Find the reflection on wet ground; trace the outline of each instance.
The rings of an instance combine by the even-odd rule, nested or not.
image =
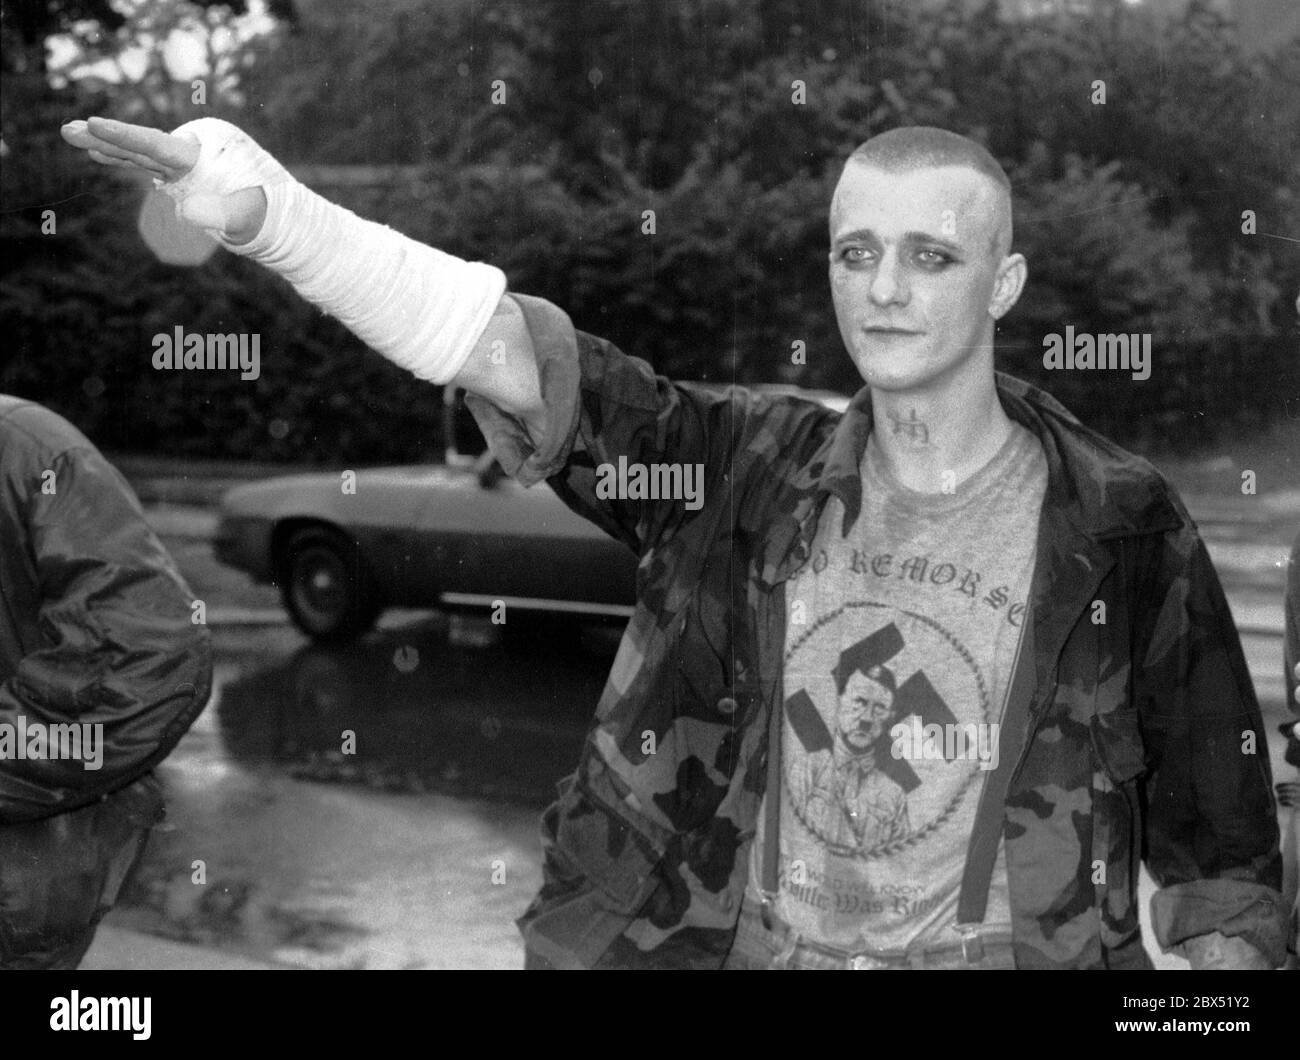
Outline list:
[[[586,726],[608,670],[616,637],[557,623],[520,623],[508,634],[471,622],[449,641],[445,618],[380,632],[346,649],[311,646],[286,627],[216,631],[218,687],[207,710],[159,770],[168,795],[168,820],[156,833],[140,873],[109,921],[114,925],[299,966],[374,968],[433,967],[520,967],[523,951],[514,923],[540,884],[538,816],[560,777],[575,767]]]
[[[449,644],[445,623],[433,622],[374,637],[345,649],[306,645],[281,663],[260,668],[224,686],[216,711],[224,745],[233,760],[255,764],[275,763],[299,779],[362,784],[385,791],[497,797],[543,805],[552,796],[558,776],[574,766],[611,659],[584,646],[579,629],[569,624],[539,622],[482,644],[492,629],[481,627]]]

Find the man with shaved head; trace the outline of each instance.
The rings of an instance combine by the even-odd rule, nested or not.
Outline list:
[[[1150,919],[1157,943],[1202,967],[1276,967],[1285,957],[1278,835],[1267,756],[1244,753],[1243,733],[1264,731],[1236,632],[1215,573],[1185,507],[1153,467],[1091,431],[1040,389],[994,371],[994,329],[1026,284],[1026,260],[1012,249],[1010,182],[981,145],[940,128],[898,128],[871,138],[847,159],[830,207],[829,275],[841,337],[865,384],[843,414],[799,398],[673,383],[572,323],[553,303],[509,291],[499,269],[462,261],[359,218],[311,193],[236,127],[207,118],[169,133],[98,119],[66,125],[64,138],[106,165],[143,167],[177,202],[178,215],[289,279],[299,292],[422,380],[467,388],[472,408],[504,468],[526,485],[542,483],[639,554],[638,601],[576,768],[543,818],[544,886],[520,919],[529,967],[1146,968],[1136,894],[1141,858],[1157,881]],[[702,467],[703,503],[609,486],[609,467]],[[885,805],[907,807],[905,828],[862,821]],[[868,765],[842,747],[891,745]],[[842,682],[844,653],[862,657]]]

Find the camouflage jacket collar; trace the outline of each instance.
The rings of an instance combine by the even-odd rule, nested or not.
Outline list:
[[[1152,490],[1150,476],[1155,470],[1143,460],[1134,468],[1134,458],[1086,427],[1048,393],[1024,381],[1001,372],[995,373],[997,393],[1008,416],[1036,434],[1048,460],[1049,478],[1043,511],[1052,513],[1052,533],[1074,536],[1078,547],[1085,550],[1093,543],[1128,535],[1163,532],[1179,527],[1183,521],[1163,490]],[[842,502],[845,514],[842,533],[847,535],[856,521],[862,506],[860,467],[873,425],[870,388],[864,386],[854,397],[818,455],[804,467],[792,483],[797,495],[790,507],[791,516],[769,536],[761,578],[771,586],[784,580],[806,559],[824,502],[833,494]]]

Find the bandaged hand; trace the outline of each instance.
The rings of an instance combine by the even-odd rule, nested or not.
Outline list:
[[[170,133],[94,117],[62,127],[63,138],[103,164],[141,169],[154,177],[156,185],[176,201],[179,215],[209,232],[231,251],[254,259],[285,277],[304,298],[336,317],[368,345],[422,379],[443,385],[455,377],[471,354],[506,288],[504,273],[489,265],[464,261],[361,218],[309,191],[250,137],[228,122],[208,117],[187,123]]]
[[[207,178],[202,179],[196,174],[211,174],[214,169],[212,156],[217,145],[230,137],[210,137],[207,146],[208,157],[203,166],[197,166],[204,145],[194,131],[185,125],[172,134],[137,125],[100,118],[69,122],[60,130],[66,142],[86,150],[92,159],[102,164],[140,170],[153,177],[155,186],[165,190],[177,203],[177,213],[229,247],[249,242],[262,226],[266,212],[266,197],[259,186],[230,186],[235,181]],[[262,152],[275,168],[267,167],[267,179],[293,179],[269,156]],[[223,121],[213,124],[247,139],[237,128]]]

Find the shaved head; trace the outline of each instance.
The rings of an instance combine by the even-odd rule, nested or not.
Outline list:
[[[1028,274],[1024,255],[1011,252],[1011,195],[1006,173],[983,147],[964,137],[936,128],[912,127],[892,130],[870,139],[852,154],[842,169],[831,204],[828,271],[840,334],[863,379],[876,391],[896,393],[921,390],[961,376],[968,382],[992,374],[994,324],[1016,303]]]
[[[964,136],[935,127],[909,126],[890,130],[873,137],[856,148],[845,163],[845,169],[853,165],[864,165],[888,173],[904,173],[929,168],[961,167],[971,169],[984,176],[994,186],[993,251],[999,258],[1009,253],[1012,241],[1011,183],[1001,165],[983,146]]]

